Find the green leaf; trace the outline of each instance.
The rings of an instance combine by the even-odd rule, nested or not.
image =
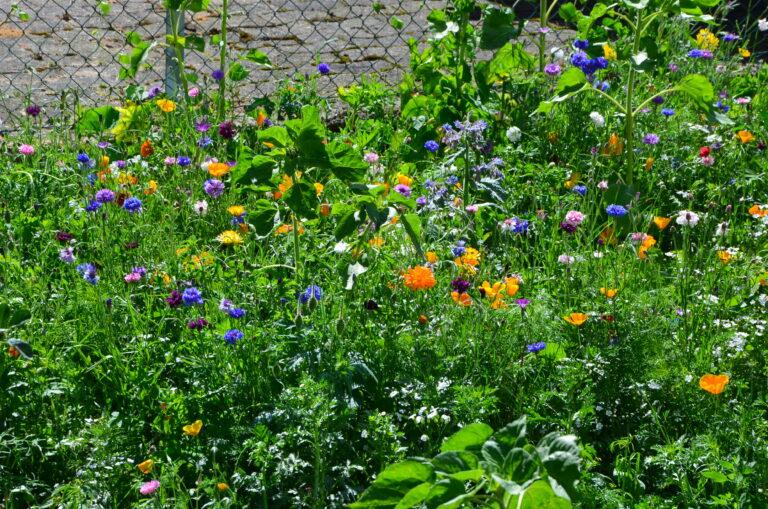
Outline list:
[[[534,59],[525,49],[521,43],[517,43],[513,44],[510,42],[501,47],[490,61],[489,65],[487,82],[490,84],[499,81],[506,81],[515,75],[518,75],[531,70],[534,64]]]
[[[234,82],[238,82],[244,80],[250,75],[250,71],[248,71],[240,62],[236,62],[231,65],[228,71],[227,75],[228,79]]]
[[[368,167],[356,149],[338,138],[327,144],[325,148],[332,172],[338,179],[347,184],[364,180]]]
[[[714,470],[706,470],[701,472],[701,476],[705,478],[709,479],[716,483],[722,484],[728,481],[728,478],[722,473],[718,471]]]
[[[508,424],[494,434],[494,439],[499,442],[499,443],[508,447],[522,447],[525,443],[527,427],[527,416],[523,416],[513,422]]]
[[[286,204],[298,217],[310,219],[316,217],[317,213],[316,208],[317,203],[315,187],[306,182],[295,182],[283,195],[283,200]]]
[[[436,9],[431,11],[429,15],[427,16],[427,20],[430,25],[430,30],[434,32],[441,32],[445,31],[447,27],[447,23],[449,19],[445,11],[440,9]]]
[[[140,67],[146,60],[151,49],[155,46],[155,42],[150,43],[142,40],[138,34],[134,32],[129,32],[126,37],[127,43],[133,47],[129,54],[122,54],[118,56],[118,60],[122,64],[119,73],[119,79],[134,78]]]
[[[99,10],[103,16],[108,16],[111,12],[112,7],[109,3],[104,1],[100,1],[97,6]]]
[[[571,498],[576,496],[575,484],[579,481],[580,457],[576,437],[572,435],[562,435],[554,432],[545,436],[537,445],[536,449],[550,477],[554,478],[565,490]]]
[[[395,509],[409,509],[419,504],[425,500],[432,486],[430,482],[426,482],[416,486],[409,491],[404,496],[395,507]]]
[[[351,210],[341,217],[334,231],[334,235],[337,240],[341,240],[346,237],[352,234],[362,221],[355,218],[357,214],[358,217],[365,215],[361,212],[359,214],[357,210]]]
[[[639,10],[643,9],[648,6],[649,0],[623,0],[623,2],[626,6]]]
[[[528,487],[522,495],[522,503],[517,506],[523,509],[570,509],[572,506],[571,502],[558,496],[546,480],[537,480]]]
[[[76,127],[77,132],[82,136],[102,133],[115,125],[119,118],[119,113],[117,109],[111,106],[100,106],[102,107],[88,109],[82,112],[77,122]]]
[[[272,126],[259,131],[257,135],[259,142],[265,143],[269,143],[277,148],[286,148],[292,145],[292,142],[285,128],[281,126]]]
[[[392,27],[397,30],[401,30],[404,26],[404,24],[402,20],[396,16],[393,15],[390,19],[389,22]]]
[[[268,181],[272,176],[273,171],[277,164],[275,160],[267,156],[261,155],[256,155],[248,162],[240,163],[235,166],[232,172],[232,181],[240,185],[246,185],[254,182],[261,183]]]
[[[432,481],[434,474],[433,468],[428,464],[413,460],[408,460],[391,465],[382,471],[371,486],[363,492],[358,501],[349,505],[350,509],[393,507],[400,502],[407,493],[417,486]]]
[[[520,34],[519,26],[515,27],[515,13],[509,8],[501,9],[494,7],[488,7],[485,11],[480,38],[480,47],[487,50],[500,48],[516,37]]]
[[[464,483],[456,479],[448,477],[437,482],[431,487],[425,501],[427,507],[432,508],[442,504],[465,494],[465,490]]]
[[[571,67],[562,74],[558,80],[555,91],[558,96],[562,96],[580,91],[587,83],[586,75],[579,69],[575,67]]]
[[[273,65],[267,55],[263,52],[256,49],[252,49],[244,55],[239,58],[252,62],[253,62],[265,68],[272,68]]]
[[[682,78],[675,88],[680,91],[693,101],[697,108],[706,112],[710,111],[715,95],[713,87],[709,80],[705,76],[698,74],[691,74]]]
[[[425,257],[421,244],[420,238],[421,234],[421,222],[419,216],[416,214],[411,213],[402,215],[402,223],[407,234],[413,244],[416,251],[421,258]]]
[[[449,451],[438,454],[431,461],[436,471],[448,474],[455,474],[476,469],[478,465],[477,457],[469,451]]]
[[[492,436],[494,430],[489,426],[482,423],[473,423],[464,427],[445,441],[440,448],[441,452],[454,451],[461,451],[469,449],[477,449],[481,447],[486,440]]]
[[[260,199],[248,208],[248,221],[254,228],[257,234],[261,236],[267,235],[274,228],[274,219],[277,213],[277,210],[273,203],[265,199]]]
[[[17,306],[6,303],[2,303],[0,306],[0,330],[6,330],[19,325],[31,317],[30,311],[26,308]]]
[[[558,13],[561,19],[566,22],[574,24],[578,23],[580,19],[585,16],[576,8],[573,2],[569,2],[564,4],[559,8]]]

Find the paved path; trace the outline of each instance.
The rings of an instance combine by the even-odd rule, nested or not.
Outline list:
[[[243,93],[261,95],[273,91],[278,81],[297,72],[312,72],[317,60],[328,62],[334,71],[332,79],[324,78],[322,91],[330,95],[336,86],[348,84],[366,73],[380,73],[385,82],[395,83],[408,64],[407,39],[424,40],[427,29],[426,17],[431,9],[441,7],[445,2],[430,0],[380,0],[382,10],[375,12],[371,0],[230,0],[230,19],[229,42],[234,55],[256,47],[267,54],[275,66],[273,72],[254,69]],[[19,7],[31,16],[28,22],[19,21],[17,13],[10,12],[9,0],[0,0],[0,94],[14,96],[14,100],[0,100],[0,116],[4,107],[19,107],[21,98],[29,93],[40,103],[55,101],[62,89],[81,88],[84,101],[97,102],[116,95],[126,83],[118,81],[119,64],[116,55],[127,51],[124,34],[132,30],[147,38],[161,40],[164,33],[164,12],[161,0],[107,0],[112,6],[111,14],[104,16],[97,10],[97,0],[20,0]],[[197,14],[186,22],[187,33],[209,37],[218,32],[220,20],[216,12],[221,0],[212,0],[210,11]],[[137,80],[145,84],[160,83],[164,70],[163,51],[155,47],[149,60],[152,69],[138,73]],[[209,46],[203,53],[188,55],[187,66],[207,74],[217,67],[217,49]],[[399,30],[392,27],[390,21],[394,15],[404,24]],[[528,29],[535,30],[534,22]]]

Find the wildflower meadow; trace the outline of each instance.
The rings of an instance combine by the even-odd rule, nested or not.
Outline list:
[[[133,33],[131,53],[121,56],[122,100],[89,106],[65,100],[55,114],[31,98],[3,124],[0,153],[0,338],[0,507],[125,508],[629,508],[768,508],[768,64],[768,20],[758,11],[735,23],[724,21],[731,5],[717,0],[543,1],[539,31],[524,42],[522,24],[509,7],[454,0],[429,14],[429,38],[411,42],[409,70],[395,87],[369,75],[327,97],[319,92],[337,64],[317,61],[314,73],[283,77],[270,97],[244,97],[238,89],[271,65],[269,53],[239,51],[226,44],[227,1],[165,0],[165,7],[193,12],[220,8],[222,22],[213,73],[187,72],[182,51],[202,42],[176,32],[161,44],[176,54],[181,71],[175,92],[142,79],[149,53],[163,51]],[[566,25],[577,33],[567,47],[550,48],[543,35]]]

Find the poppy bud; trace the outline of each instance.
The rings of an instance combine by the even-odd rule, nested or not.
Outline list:
[[[699,156],[703,158],[709,156],[711,151],[709,147],[707,146],[703,146],[705,147],[701,147],[699,151]]]
[[[428,323],[428,320],[426,316],[424,315],[419,315],[418,319],[419,323],[419,324],[424,325]]]
[[[12,346],[11,345],[8,349],[8,353],[11,357],[16,358],[17,358],[21,355],[20,354],[16,348]]]
[[[330,215],[331,209],[330,204],[326,203],[324,203],[320,205],[320,214],[324,217],[326,217]]]

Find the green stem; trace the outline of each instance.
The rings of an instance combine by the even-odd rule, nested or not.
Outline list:
[[[547,0],[540,0],[540,30],[538,47],[539,51],[539,72],[543,73],[545,65],[545,54],[546,44],[545,33],[541,29],[544,29],[547,25],[549,12],[547,8]]]
[[[294,243],[293,250],[294,248],[294,262],[296,278],[299,290],[301,290],[302,282],[302,272],[300,269],[300,255],[299,232],[299,223],[296,214],[292,214],[292,219]],[[301,317],[301,300],[297,298],[297,317]]]
[[[184,101],[188,100],[188,84],[184,68],[184,58],[179,43],[178,45],[179,35],[179,27],[180,17],[177,10],[171,10],[170,13],[172,19],[173,35],[174,36],[173,47],[177,62],[179,79],[182,85],[184,96]]]
[[[222,0],[221,23],[220,59],[220,70],[224,73],[219,85],[218,110],[219,117],[223,119],[225,114],[226,94],[227,68],[227,29],[228,7],[228,0]]]
[[[636,72],[635,68],[630,64],[625,111],[625,149],[626,153],[625,162],[626,168],[625,179],[625,184],[629,185],[633,184],[635,162],[634,145],[634,112],[632,107]],[[642,10],[638,10],[633,45],[632,56],[636,55],[639,50],[640,40],[642,33],[641,27],[642,21]]]
[[[633,112],[633,116],[639,114],[641,110],[649,104],[655,97],[660,96],[677,91],[679,89],[676,87],[672,87],[661,91],[653,95],[644,101],[638,106],[637,106]]]

